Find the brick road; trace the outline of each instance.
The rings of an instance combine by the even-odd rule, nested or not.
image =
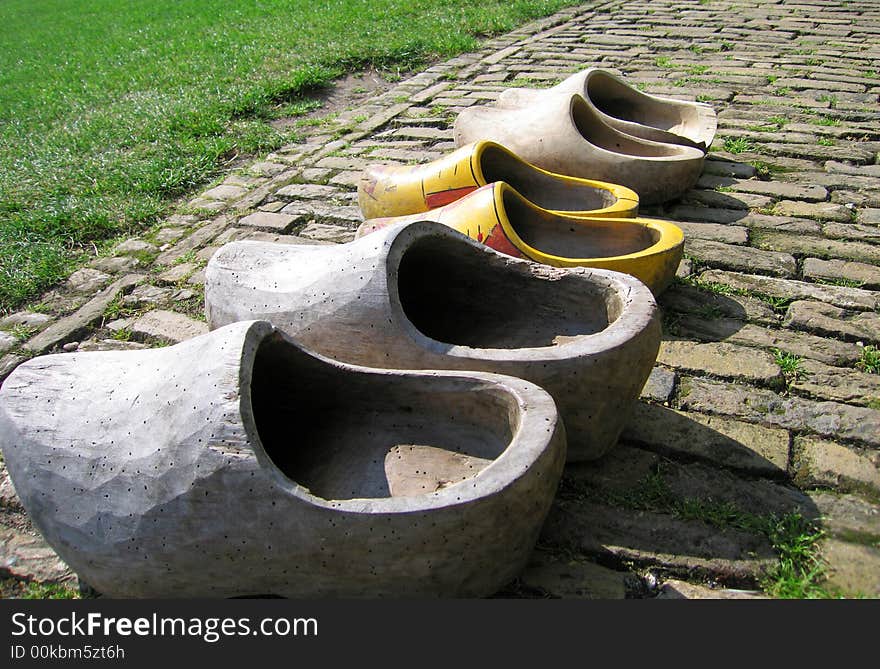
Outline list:
[[[688,241],[677,281],[661,299],[665,334],[657,365],[619,446],[599,463],[569,467],[530,568],[502,594],[516,596],[647,597],[754,597],[779,555],[760,521],[799,514],[821,528],[826,592],[848,596],[880,596],[880,363],[874,347],[880,344],[880,106],[880,2],[671,1],[587,3],[484,43],[481,50],[437,64],[357,106],[302,128],[302,139],[237,172],[195,198],[150,233],[122,244],[43,297],[40,309],[10,314],[0,324],[0,379],[29,356],[61,350],[125,349],[176,342],[206,331],[203,313],[203,268],[214,251],[226,241],[245,238],[333,243],[349,241],[360,221],[354,189],[361,169],[372,162],[425,162],[452,150],[451,125],[458,110],[492,101],[506,86],[547,86],[589,65],[613,69],[646,92],[712,103],[719,115],[719,131],[698,186],[679,200],[641,213],[679,221]],[[31,527],[3,470],[0,475],[0,569],[21,580],[52,581],[73,578]]]

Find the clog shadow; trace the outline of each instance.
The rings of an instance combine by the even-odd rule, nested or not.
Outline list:
[[[658,299],[663,322],[663,339],[689,339],[703,342],[724,341],[739,332],[747,323],[749,317],[745,303],[731,296],[715,292],[714,286],[702,285],[697,282],[691,284],[677,279]]]
[[[707,160],[697,183],[700,187],[694,186],[675,199],[642,208],[642,215],[665,217],[675,221],[678,216],[682,222],[691,225],[702,223],[719,224],[732,224],[745,218],[752,213],[755,203],[737,196],[749,197],[745,193],[727,192],[730,188],[755,175],[755,168],[752,164],[726,159]],[[703,221],[693,210],[683,214],[681,207],[704,207],[712,209],[712,219]],[[713,165],[711,171],[706,171],[709,164]],[[766,177],[759,177],[763,182]]]
[[[643,574],[650,571],[653,578],[677,577],[738,588],[757,589],[764,575],[778,563],[779,555],[771,536],[783,520],[819,525],[821,512],[811,498],[793,486],[787,471],[789,445],[786,433],[713,416],[683,413],[657,404],[639,402],[618,445],[602,459],[591,463],[569,464],[529,566],[501,596],[547,597],[572,596],[571,584],[588,582],[594,573],[581,571],[584,564],[608,566],[625,584],[626,597],[655,595]],[[773,318],[772,308],[756,300],[730,293],[725,288],[690,278],[677,280],[657,299],[663,316],[664,338],[714,342],[730,339],[751,321]],[[731,223],[750,214],[747,204],[730,193],[702,191],[711,194],[711,207],[729,210]],[[573,596],[608,596],[608,589],[590,593],[588,585]],[[642,213],[665,216],[664,208],[655,208]],[[688,221],[687,226],[700,226],[699,222]]]
[[[716,191],[691,190],[680,198],[679,202],[687,204],[697,203],[716,208],[731,210],[731,212],[741,212],[742,215],[734,220],[739,220],[744,217],[749,213],[749,204],[729,193]],[[733,179],[724,179],[730,184],[736,183]]]
[[[530,565],[508,591],[519,596],[567,596],[570,582],[558,579],[558,571],[548,570],[547,565],[568,564],[568,578],[577,578],[578,565],[588,561],[616,570],[627,584],[626,595],[640,597],[652,594],[639,575],[649,571],[657,578],[674,577],[713,582],[729,587],[754,589],[779,559],[770,536],[781,521],[797,518],[816,523],[821,515],[813,500],[790,484],[786,474],[787,442],[774,449],[752,438],[748,427],[737,433],[711,417],[701,417],[701,423],[673,409],[641,402],[620,443],[598,462],[568,465]]]

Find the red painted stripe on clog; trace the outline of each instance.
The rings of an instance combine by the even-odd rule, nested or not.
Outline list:
[[[507,255],[518,258],[525,258],[522,252],[511,242],[500,224],[493,227],[483,242],[487,246]]]
[[[429,209],[437,208],[451,203],[476,190],[476,186],[469,186],[460,188],[426,194],[425,201]]]

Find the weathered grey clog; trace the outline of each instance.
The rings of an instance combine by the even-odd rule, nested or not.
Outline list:
[[[529,107],[506,109],[482,106],[467,108],[459,114],[454,124],[454,138],[458,147],[482,139],[502,144],[525,160],[546,170],[573,176],[621,184],[635,190],[643,204],[653,204],[676,198],[693,186],[701,174],[705,157],[704,151],[695,147],[650,141],[626,134],[608,125],[591,104],[578,94],[560,93],[550,95]]]
[[[492,594],[516,576],[527,560],[554,495],[565,457],[564,431],[550,395],[528,382],[500,375],[453,372],[405,372],[354,367],[308,353],[265,322],[241,322],[166,349],[49,355],[22,364],[0,389],[0,441],[12,480],[30,517],[59,555],[96,590],[112,597],[218,597],[272,595],[291,597],[476,596]]]
[[[503,91],[495,104],[500,108],[518,108],[530,106],[558,93],[579,94],[592,104],[607,124],[626,134],[653,141],[689,145],[705,150],[711,144],[717,129],[717,116],[711,106],[703,103],[682,101],[648,94],[638,90],[610,72],[597,68],[588,68],[569,77],[559,84],[549,89],[536,89],[514,88]]]
[[[339,360],[376,367],[475,370],[507,374],[532,381],[550,392],[559,407],[567,431],[569,461],[598,458],[616,442],[635,400],[649,374],[659,348],[660,326],[656,305],[649,288],[633,277],[612,271],[582,268],[554,268],[503,255],[445,226],[433,222],[397,223],[350,243],[330,246],[282,245],[244,241],[225,245],[211,258],[206,271],[206,312],[211,328],[250,318],[266,319],[313,350]]]

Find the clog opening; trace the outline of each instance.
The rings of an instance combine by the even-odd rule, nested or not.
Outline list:
[[[623,154],[634,157],[659,157],[672,156],[681,154],[681,147],[657,142],[640,141],[627,135],[616,131],[598,118],[581,96],[574,96],[572,100],[571,112],[573,121],[580,134],[588,141],[594,145],[609,152]]]
[[[494,146],[489,146],[482,153],[480,163],[484,178],[489,183],[502,181],[509,184],[526,198],[542,208],[566,211],[581,211],[601,209],[614,205],[618,199],[610,191],[583,184],[578,184],[572,179],[563,179],[551,176],[518,160],[512,159],[510,155]]]
[[[250,391],[254,423],[266,455],[285,476],[327,500],[400,497],[429,494],[476,476],[505,451],[518,427],[521,413],[513,397],[478,380],[353,371],[331,365],[294,347],[275,334],[262,341],[255,354]]]
[[[614,219],[591,219],[575,220],[532,208],[508,190],[504,195],[504,206],[512,228],[526,244],[543,253],[563,258],[584,259],[608,258],[637,253],[647,249],[659,241],[660,233],[652,228],[636,223],[628,223]]]
[[[586,89],[587,96],[600,111],[615,118],[669,131],[696,120],[696,110],[687,107],[664,103],[653,100],[611,77],[597,73],[588,78]]]
[[[455,238],[430,236],[417,239],[404,253],[399,263],[397,285],[401,307],[409,320],[425,336],[449,344],[489,349],[515,349],[554,346],[577,336],[594,334],[607,328],[619,312],[619,297],[610,290],[576,276],[559,273],[551,279],[524,263],[513,263],[505,257],[459,241]]]

